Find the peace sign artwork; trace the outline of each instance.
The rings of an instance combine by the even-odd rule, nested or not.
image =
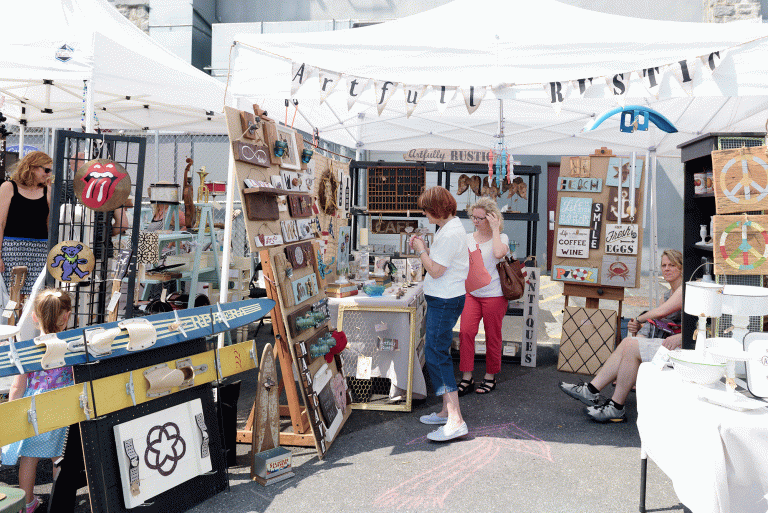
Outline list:
[[[764,210],[768,210],[768,157],[765,146],[713,151],[711,154],[713,166],[713,178],[715,194],[716,212],[720,214]]]
[[[714,215],[714,252],[715,264],[718,268],[718,273],[737,275],[759,275],[768,274],[768,215],[752,215],[742,214],[740,215]]]

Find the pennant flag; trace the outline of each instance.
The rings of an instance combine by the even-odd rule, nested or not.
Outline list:
[[[445,110],[449,103],[451,103],[455,97],[457,88],[454,86],[432,86],[432,87],[438,95],[438,110],[441,114],[445,112]]]
[[[316,68],[305,63],[292,62],[291,96],[294,96],[300,87],[302,85],[316,72]]]
[[[320,103],[324,102],[329,94],[333,91],[336,86],[341,80],[342,74],[321,69],[318,74],[320,85]]]
[[[486,91],[486,86],[474,87],[476,86],[471,86],[467,87],[461,87],[460,89],[464,98],[468,113],[471,114],[475,112],[484,98]]]
[[[351,76],[347,76],[347,98],[348,110],[351,110],[352,107],[356,102],[368,84],[369,80],[359,77]]]
[[[689,59],[685,60],[682,60],[675,64],[670,65],[671,70],[678,81],[687,94],[692,94],[693,86],[693,81],[698,64],[698,59]]]
[[[724,60],[727,54],[727,50],[720,50],[700,57],[702,63],[702,67],[708,69],[712,75],[715,73],[723,59]]]
[[[543,85],[545,93],[549,95],[551,105],[552,105],[556,113],[559,114],[562,108],[562,104],[564,100],[568,95],[570,91],[570,82],[551,82]]]
[[[623,107],[626,101],[626,95],[629,83],[630,73],[623,73],[610,76],[604,77],[609,90],[613,94],[619,105]]]
[[[427,87],[426,85],[403,85],[403,90],[405,97],[407,119],[408,119],[416,107],[419,101],[423,98],[426,93]]]
[[[374,84],[376,96],[377,110],[380,116],[391,96],[397,89],[399,83],[388,81],[381,81],[375,80]]]
[[[659,94],[661,81],[664,74],[668,66],[664,65],[644,69],[639,73],[647,90],[657,99]]]
[[[578,79],[572,82],[572,91],[578,91],[580,98],[584,98],[586,92],[590,89],[593,84],[593,78],[592,77],[588,78]]]

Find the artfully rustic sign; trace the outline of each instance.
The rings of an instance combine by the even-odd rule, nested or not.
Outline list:
[[[487,164],[489,160],[489,152],[485,150],[459,149],[412,149],[403,155],[404,161],[431,162],[468,163],[473,164],[482,163]],[[521,163],[515,160],[514,165],[518,165]]]

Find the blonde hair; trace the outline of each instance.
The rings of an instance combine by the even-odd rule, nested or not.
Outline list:
[[[486,214],[491,213],[495,214],[500,221],[500,232],[503,228],[503,217],[499,208],[496,202],[489,197],[484,196],[479,198],[478,198],[476,202],[470,207],[469,211],[470,215],[474,209],[480,209],[485,210]]]
[[[668,249],[663,251],[661,256],[663,257],[666,256],[675,267],[682,271],[683,269],[683,257],[682,253],[678,250],[672,249]]]
[[[40,292],[36,297],[34,301],[34,312],[40,326],[41,331],[47,334],[63,331],[66,326],[66,319],[62,324],[61,317],[66,312],[71,312],[72,308],[72,303],[71,298],[68,293],[59,289],[51,288],[47,288]]]
[[[34,185],[34,177],[32,169],[35,167],[49,168],[52,164],[52,158],[45,153],[40,151],[32,151],[25,156],[16,166],[11,176],[11,179],[19,184],[26,186],[30,186]]]

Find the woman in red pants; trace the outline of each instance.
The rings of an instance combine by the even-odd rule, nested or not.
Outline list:
[[[502,233],[502,215],[497,205],[490,197],[480,197],[470,210],[475,232],[467,235],[467,244],[470,252],[480,250],[484,266],[492,279],[489,284],[466,294],[465,305],[461,316],[460,331],[460,371],[464,374],[458,386],[459,397],[474,390],[479,394],[488,394],[496,388],[495,375],[500,371],[502,343],[501,331],[503,318],[507,309],[508,302],[503,295],[496,265],[508,252],[508,236]],[[476,386],[473,377],[475,350],[475,340],[481,318],[484,324],[486,343],[486,371],[483,381]]]

